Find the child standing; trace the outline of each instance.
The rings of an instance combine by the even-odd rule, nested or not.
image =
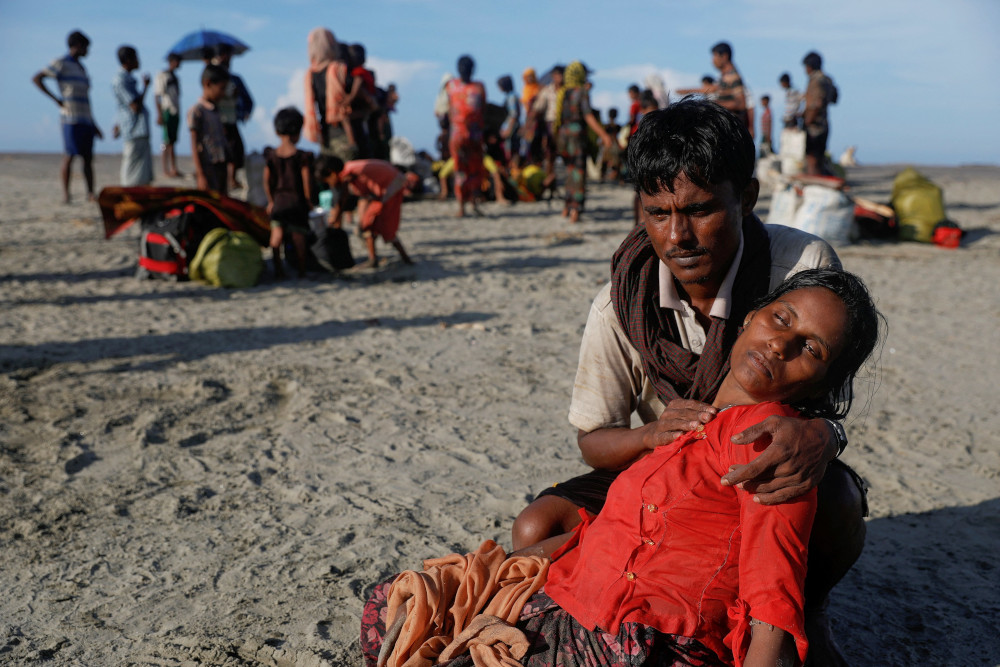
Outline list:
[[[345,163],[335,156],[324,156],[318,161],[317,176],[333,190],[338,191],[336,203],[330,213],[329,226],[340,228],[344,201],[348,194],[359,198],[358,207],[359,226],[366,243],[369,258],[363,267],[378,267],[378,261],[375,243],[377,235],[389,243],[398,251],[403,262],[407,264],[414,263],[397,237],[406,179],[392,164],[381,160],[356,160]]]
[[[272,248],[275,276],[283,277],[282,253],[285,228],[290,232],[296,255],[296,266],[300,278],[306,272],[306,240],[309,229],[308,219],[312,198],[311,178],[313,163],[313,153],[297,149],[304,121],[303,115],[292,106],[279,111],[274,118],[274,128],[282,143],[277,148],[265,147],[264,188],[268,203],[267,212],[271,221],[270,247]]]
[[[761,120],[761,141],[760,154],[762,158],[773,153],[772,134],[772,114],[770,106],[770,98],[767,94],[761,97],[761,105],[763,109]]]
[[[224,68],[214,65],[206,65],[201,78],[202,88],[202,97],[188,110],[187,121],[190,131],[198,189],[215,191],[224,196],[227,194],[227,177],[226,168],[228,152],[225,131],[215,105],[224,93],[229,80],[229,74]]]

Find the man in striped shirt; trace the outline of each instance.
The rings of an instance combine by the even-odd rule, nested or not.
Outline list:
[[[94,191],[92,161],[94,136],[103,140],[102,133],[92,118],[89,97],[90,80],[80,60],[87,55],[90,41],[82,32],[74,31],[68,37],[69,54],[57,59],[33,77],[33,83],[60,107],[65,153],[61,171],[65,202],[70,203],[70,171],[73,158],[78,155],[83,158],[83,171],[90,201],[94,199]],[[55,78],[59,89],[59,96],[52,93],[44,83],[46,77]]]

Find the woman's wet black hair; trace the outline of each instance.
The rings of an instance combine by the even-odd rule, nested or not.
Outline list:
[[[504,75],[497,80],[497,84],[500,90],[505,93],[509,93],[513,91],[513,81],[510,75]]]
[[[328,176],[333,173],[339,173],[344,170],[345,162],[340,158],[333,155],[327,155],[318,157],[315,164],[315,174],[318,180],[325,181]]]
[[[301,135],[302,128],[304,123],[303,115],[294,107],[287,107],[278,111],[274,119],[274,125],[275,133],[280,136],[287,136],[291,137]]]
[[[457,69],[460,79],[464,82],[470,82],[475,66],[474,60],[469,55],[463,55],[458,60],[457,65]]]
[[[808,288],[826,288],[839,297],[845,305],[848,318],[846,330],[843,335],[844,347],[829,366],[823,384],[830,390],[825,394],[796,401],[794,406],[806,416],[842,419],[848,414],[853,401],[853,382],[858,372],[874,351],[880,341],[880,323],[885,319],[878,310],[868,289],[862,280],[854,274],[839,269],[820,268],[801,271],[788,278],[768,294],[754,303],[754,310],[758,310],[778,300],[784,295],[796,290]]]
[[[654,195],[664,190],[673,191],[674,180],[683,173],[695,184],[703,188],[731,181],[735,193],[741,193],[753,177],[756,157],[755,146],[744,121],[713,102],[689,96],[663,109],[648,112],[643,115],[636,132],[629,141],[625,162],[627,170],[637,193]]]

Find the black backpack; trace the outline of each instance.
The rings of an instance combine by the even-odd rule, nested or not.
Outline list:
[[[151,212],[142,217],[138,264],[136,278],[154,278],[177,281],[188,280],[188,265],[203,238],[211,228],[221,226],[221,222],[210,211],[192,203],[182,207]]]

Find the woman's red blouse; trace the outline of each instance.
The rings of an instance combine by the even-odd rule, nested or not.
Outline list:
[[[615,634],[622,622],[638,622],[668,633],[695,638],[726,660],[740,664],[750,642],[749,617],[780,627],[794,636],[801,661],[806,653],[803,606],[808,542],[816,507],[816,489],[788,503],[769,507],[754,502],[750,493],[719,483],[731,465],[748,463],[763,450],[763,445],[734,445],[729,437],[773,415],[796,416],[794,409],[776,402],[734,407],[722,411],[701,433],[691,432],[657,449],[621,473],[610,489],[606,504],[596,519],[585,521],[549,569],[546,592],[587,629],[601,628]]]

